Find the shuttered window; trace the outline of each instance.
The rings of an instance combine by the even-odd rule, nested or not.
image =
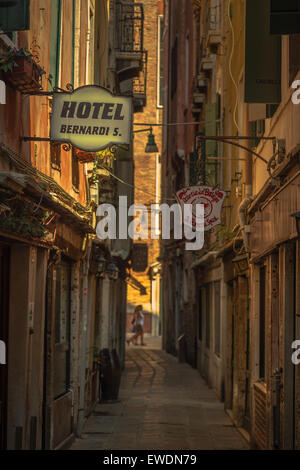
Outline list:
[[[13,3],[17,3],[13,6],[1,7],[0,10],[0,28],[5,32],[28,30],[30,29],[30,0],[18,0]]]
[[[61,44],[61,0],[51,0],[51,26],[50,49],[50,58],[49,71],[50,81],[52,88],[60,86],[60,66]]]

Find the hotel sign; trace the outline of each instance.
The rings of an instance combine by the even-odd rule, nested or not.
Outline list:
[[[116,96],[110,93],[110,91],[102,87],[94,85],[89,85],[75,89],[72,93],[66,92],[58,92],[53,94],[50,141],[67,142],[84,151],[91,152],[95,152],[103,149],[112,144],[129,144],[130,142],[132,112],[131,107],[131,97]]]

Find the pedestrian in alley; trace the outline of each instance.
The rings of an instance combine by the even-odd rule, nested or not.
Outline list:
[[[142,305],[138,305],[135,309],[134,314],[134,318],[135,322],[134,323],[136,327],[136,331],[133,336],[129,339],[128,338],[127,343],[129,346],[132,341],[135,345],[137,345],[137,341],[139,336],[141,338],[140,343],[143,347],[145,345],[144,340],[144,333],[143,328],[144,320],[144,316],[142,312]]]

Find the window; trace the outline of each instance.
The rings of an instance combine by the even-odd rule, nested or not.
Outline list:
[[[55,308],[55,338],[54,361],[54,397],[60,396],[67,392],[70,384],[70,300],[71,284],[70,280],[71,274],[70,264],[66,262],[61,262],[56,268]]]
[[[219,164],[217,160],[208,160],[208,158],[214,158],[218,157],[218,142],[214,140],[205,140],[205,158],[206,160],[205,167],[202,171],[204,170],[203,179],[207,185],[213,186],[217,186],[218,182],[218,172]],[[220,117],[220,95],[216,94],[216,103],[210,103],[206,104],[205,109],[205,120],[208,122],[205,127],[205,136],[217,136],[219,132],[218,129],[218,123],[217,121]]]
[[[12,38],[11,33],[14,31],[21,31],[30,29],[30,0],[17,0],[11,3],[14,4],[7,7],[3,6],[1,8],[0,29],[8,34],[11,40]]]
[[[263,119],[259,119],[261,120],[258,120],[251,122],[251,131],[253,138],[252,143],[252,147],[256,147],[259,145],[260,139],[264,134],[265,130],[265,120]]]
[[[210,290],[210,285],[209,283],[206,287],[206,329],[206,347],[209,348],[210,348],[210,296],[211,288]]]
[[[220,281],[216,281],[215,283],[214,281],[214,324],[215,322],[214,329],[215,336],[214,347],[214,351],[219,357],[221,348],[220,326]]]
[[[52,142],[50,144],[50,152],[51,166],[56,169],[59,169],[60,171],[61,163],[61,145],[60,143]]]
[[[79,190],[79,163],[77,158],[73,149],[72,150],[72,185],[74,190],[77,191]]]
[[[163,20],[163,16],[160,15],[158,18],[158,27],[157,50],[157,106],[162,108],[163,104],[163,26],[164,22]]]
[[[266,270],[265,266],[260,266],[259,285],[259,378],[265,379],[265,299],[266,277]]]
[[[61,36],[62,20],[61,16],[62,6],[62,0],[51,0],[51,28],[50,51],[49,78],[52,88],[60,86],[60,78],[61,50]]]

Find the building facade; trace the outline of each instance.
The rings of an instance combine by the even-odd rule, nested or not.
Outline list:
[[[161,127],[162,119],[163,51],[162,45],[163,41],[163,2],[156,2],[154,6],[152,1],[144,1],[135,3],[143,5],[143,17],[144,29],[143,41],[145,69],[139,80],[134,82],[134,86],[137,92],[144,85],[144,96],[137,104],[134,120],[134,145],[134,169],[135,191],[134,200],[135,204],[142,204],[147,208],[147,212],[140,218],[146,217],[150,228],[150,204],[159,204],[161,199],[161,155],[162,131]],[[142,234],[134,242],[132,256],[132,276],[139,282],[130,284],[128,291],[128,329],[129,331],[134,309],[137,305],[142,304],[145,317],[144,331],[156,335],[161,333],[160,320],[161,277],[160,256],[160,223],[158,215],[151,224],[157,239],[150,238],[150,229],[142,228]],[[144,153],[147,141],[147,133],[137,131],[149,128],[150,123],[154,125],[152,129],[159,152],[155,153]]]
[[[216,391],[233,421],[255,448],[264,449],[299,449],[299,366],[292,361],[293,343],[300,336],[297,317],[299,252],[295,213],[299,212],[298,161],[298,106],[292,102],[293,83],[299,76],[299,33],[287,22],[288,6],[280,12],[271,10],[270,2],[195,0],[190,2],[165,2],[165,63],[169,63],[165,83],[162,183],[166,200],[182,187],[197,184],[218,187],[226,192],[220,225],[206,232],[203,249],[195,253],[186,252],[177,240],[163,244],[163,341],[165,349],[190,362]],[[174,122],[196,124],[167,126]]]
[[[5,83],[6,99],[0,106],[0,189],[1,194],[0,261],[0,300],[1,310],[0,337],[6,347],[6,364],[1,364],[0,427],[1,449],[55,449],[67,446],[76,434],[81,435],[83,424],[98,399],[99,374],[97,361],[101,348],[116,350],[122,365],[124,361],[128,265],[131,249],[131,240],[99,240],[95,235],[97,206],[102,202],[111,202],[117,209],[118,195],[127,195],[129,202],[133,200],[133,170],[132,145],[123,149],[110,149],[93,155],[49,140],[52,94],[90,84],[101,85],[116,94],[132,94],[132,79],[142,67],[142,59],[135,54],[133,35],[127,55],[123,54],[125,39],[122,35],[116,36],[117,26],[123,20],[119,2],[84,0],[33,0],[0,7],[0,55],[13,65],[1,68],[1,80]],[[134,31],[134,14],[127,15],[127,25]],[[134,64],[132,75],[127,75],[128,65]]]

